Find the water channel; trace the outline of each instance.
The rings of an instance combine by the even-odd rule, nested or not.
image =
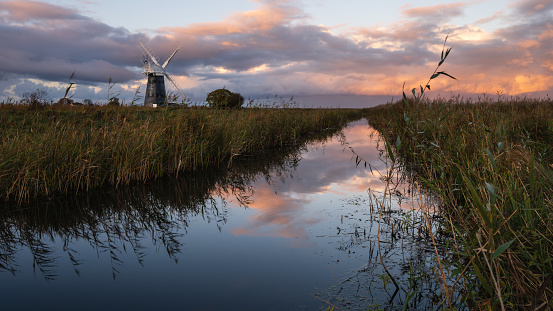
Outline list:
[[[0,290],[3,310],[154,310],[328,310],[331,304],[341,309],[365,310],[394,309],[407,305],[411,309],[439,309],[440,283],[431,281],[436,265],[433,249],[424,232],[421,218],[417,211],[418,201],[412,198],[413,187],[395,177],[381,222],[380,234],[382,262],[378,255],[378,198],[382,200],[387,167],[383,145],[377,132],[363,120],[351,124],[340,133],[328,129],[328,135],[299,148],[290,148],[262,156],[253,156],[219,169],[120,189],[104,189],[84,195],[37,203],[19,210],[3,210],[0,214]],[[368,162],[367,167],[357,159],[358,155]],[[390,276],[401,285],[396,288]]]

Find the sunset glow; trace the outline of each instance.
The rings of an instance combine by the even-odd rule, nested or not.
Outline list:
[[[163,59],[168,57],[177,42],[183,46],[167,69],[189,98],[202,100],[209,91],[224,87],[252,97],[278,94],[284,96],[336,95],[399,95],[404,82],[409,89],[425,83],[439,60],[444,40],[448,35],[446,46],[454,48],[441,69],[457,77],[456,81],[443,78],[432,81],[432,91],[436,94],[494,94],[500,89],[508,96],[526,95],[540,97],[553,92],[553,25],[551,21],[553,0],[422,1],[414,3],[398,1],[378,5],[370,12],[326,1],[258,0],[238,0],[231,2],[234,9],[212,0],[204,6],[196,6],[186,1],[171,8],[194,18],[166,19],[166,24],[149,25],[146,18],[138,27],[134,19],[116,19],[103,11],[107,3],[102,0],[77,6],[71,1],[0,1],[0,37],[3,43],[0,49],[0,95],[2,99],[20,97],[23,92],[40,87],[49,89],[52,97],[59,96],[74,71],[75,83],[88,86],[74,91],[76,98],[98,98],[97,88],[106,89],[109,78],[121,85],[122,96],[131,98],[143,77],[140,69],[141,53],[136,46],[141,39]],[[131,15],[156,14],[143,12],[145,2],[138,1],[129,9]],[[363,6],[362,2],[352,0],[352,4]]]

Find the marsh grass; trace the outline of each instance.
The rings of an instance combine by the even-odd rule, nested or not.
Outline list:
[[[64,106],[46,105],[38,109],[28,105],[2,103],[0,110],[0,200],[30,201],[36,198],[75,193],[108,185],[117,187],[137,182],[177,175],[182,172],[193,171],[209,167],[224,167],[229,165],[236,157],[286,145],[291,145],[302,142],[309,136],[328,128],[338,128],[361,116],[361,110],[323,109],[263,109],[255,108],[232,111],[226,111],[198,108],[170,107],[157,110],[141,107],[89,106]]]
[[[47,202],[36,200],[22,206],[8,206],[0,211],[1,220],[0,225],[0,271],[16,275],[28,268],[17,259],[22,250],[27,250],[32,258],[32,268],[37,276],[49,280],[57,279],[63,267],[64,259],[68,258],[75,273],[80,275],[82,269],[86,273],[87,257],[78,251],[84,240],[94,250],[98,259],[102,257],[109,258],[113,279],[126,264],[124,258],[133,253],[141,266],[148,255],[147,246],[149,240],[166,252],[169,259],[177,263],[183,243],[182,236],[186,233],[190,218],[201,216],[220,231],[227,221],[228,207],[224,198],[233,198],[246,207],[253,192],[251,183],[262,176],[268,182],[277,176],[283,176],[297,165],[305,145],[296,145],[282,148],[269,154],[261,153],[235,161],[230,167],[212,168],[192,173],[186,173],[180,177],[137,184],[124,187],[95,190],[72,196],[54,198]],[[332,137],[333,131],[326,131],[313,139],[321,143]],[[60,240],[64,247],[57,247],[52,239]]]
[[[463,281],[463,299],[471,308],[501,310],[513,309],[528,310],[550,309],[553,305],[553,216],[551,200],[553,184],[553,103],[551,99],[506,98],[499,95],[497,101],[485,96],[476,102],[459,97],[448,100],[440,99],[430,100],[425,97],[430,81],[441,75],[456,79],[439,69],[452,49],[445,49],[446,38],[439,63],[425,86],[412,90],[413,97],[409,99],[403,91],[403,100],[369,109],[369,124],[383,134],[388,158],[395,165],[397,161],[415,175],[414,180],[433,190],[442,202],[434,211],[443,218],[441,231],[451,236],[451,241],[446,242],[446,254],[453,268],[452,275],[458,275],[457,281]],[[432,241],[442,276],[446,299],[451,310],[450,289],[446,282],[435,239],[431,233]]]
[[[438,195],[442,202],[437,211],[444,218],[443,229],[452,237],[448,249],[455,255],[449,259],[464,288],[464,298],[472,308],[482,309],[545,310],[553,306],[553,216],[551,196],[553,192],[553,105],[552,99],[505,98],[499,101],[485,96],[476,101],[460,98],[430,100],[413,98],[369,109],[369,123],[386,136],[387,140],[399,142],[394,151],[406,168],[416,174],[415,178]]]

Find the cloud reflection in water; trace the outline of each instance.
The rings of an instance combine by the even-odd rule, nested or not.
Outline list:
[[[366,121],[360,121],[351,125],[344,131],[344,135],[312,147],[301,155],[301,164],[287,177],[269,182],[259,177],[252,185],[256,192],[249,198],[253,201],[247,206],[253,210],[246,223],[232,229],[231,232],[236,235],[261,236],[308,239],[308,231],[311,226],[325,219],[316,211],[332,207],[331,201],[362,193],[370,189],[377,192],[384,190],[384,185],[380,178],[379,173],[363,166],[356,166],[354,154],[343,143],[345,137],[352,148],[376,169],[382,172],[386,171],[386,164],[381,160],[382,155],[378,148],[378,133],[367,125]],[[226,199],[236,205],[231,196]]]

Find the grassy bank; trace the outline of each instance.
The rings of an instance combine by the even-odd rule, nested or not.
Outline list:
[[[38,198],[84,191],[106,185],[119,186],[213,166],[225,166],[237,156],[290,144],[300,143],[313,134],[328,128],[341,127],[349,121],[360,118],[361,110],[323,109],[262,109],[220,110],[193,108],[174,108],[152,109],[140,107],[70,106],[49,106],[37,108],[24,105],[0,104],[0,200],[26,201]]]
[[[459,99],[445,100],[401,101],[369,109],[369,123],[387,137],[389,149],[407,169],[416,174],[416,180],[434,190],[444,204],[438,208],[444,219],[443,229],[451,235],[449,249],[454,255],[450,260],[464,287],[464,297],[473,309],[547,310],[553,307],[553,209],[552,205],[553,189],[553,100],[507,99],[499,101],[485,98],[477,102]]]

